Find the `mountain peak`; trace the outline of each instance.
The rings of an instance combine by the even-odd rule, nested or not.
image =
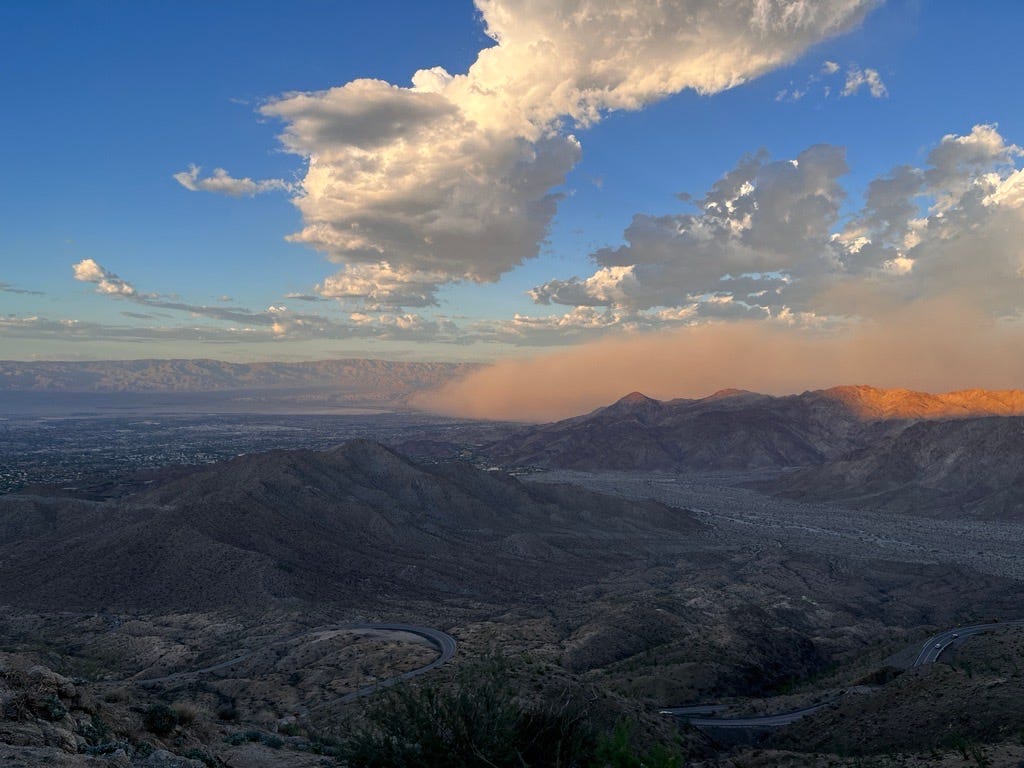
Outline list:
[[[733,388],[727,388],[725,389],[721,389],[702,399],[705,401],[711,401],[735,397],[758,394],[748,390]]]
[[[658,404],[659,401],[649,397],[638,391],[633,391],[616,401],[613,405],[626,405],[633,406],[651,404]]]

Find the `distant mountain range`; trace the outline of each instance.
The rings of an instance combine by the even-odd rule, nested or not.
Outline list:
[[[0,391],[98,393],[123,392],[127,393],[218,392],[237,390],[333,390],[343,394],[382,394],[393,397],[433,388],[478,368],[477,364],[461,363],[401,362],[367,359],[345,359],[290,363],[270,362],[244,364],[202,359],[152,360],[40,362],[0,361]]]
[[[702,399],[658,401],[635,392],[611,405],[580,417],[518,431],[486,448],[496,463],[582,470],[790,470],[769,487],[787,495],[803,498],[854,501],[860,504],[905,510],[1006,516],[1024,512],[1024,392],[972,390],[938,395],[902,390],[886,390],[863,386],[850,386],[777,397],[730,389]]]
[[[486,472],[461,463],[419,466],[376,443],[354,440],[330,451],[276,451],[249,455],[184,473],[179,469],[141,492],[103,503],[37,495],[0,497],[0,604],[67,609],[154,610],[257,606],[298,599],[339,606],[378,608],[392,596],[405,600],[451,598],[481,601],[497,599],[512,588],[520,595],[538,594],[605,576],[669,552],[701,525],[689,513],[654,502],[635,503],[570,486],[524,484],[500,472]]]

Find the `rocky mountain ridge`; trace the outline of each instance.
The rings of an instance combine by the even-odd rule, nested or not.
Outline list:
[[[523,429],[487,447],[488,454],[499,464],[581,470],[666,471],[789,471],[764,487],[793,497],[814,500],[834,500],[900,510],[1018,517],[1024,513],[1024,392],[972,390],[940,394],[850,386],[779,397],[729,389],[701,399],[658,401],[635,392],[608,406],[574,419]]]

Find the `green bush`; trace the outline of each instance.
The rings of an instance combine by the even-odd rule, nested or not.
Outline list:
[[[250,742],[258,742],[262,740],[263,736],[259,731],[253,730],[246,730],[248,731],[236,732],[224,738],[229,745],[235,746]]]
[[[51,721],[57,721],[62,719],[69,713],[67,708],[57,697],[51,697],[44,703],[42,716]]]
[[[343,764],[355,768],[536,768],[555,766],[562,768],[677,768],[682,762],[664,749],[641,757],[634,748],[631,729],[622,724],[610,733],[602,733],[595,725],[585,702],[573,695],[527,703],[516,692],[507,663],[496,656],[465,668],[454,686],[445,687],[435,684],[396,688],[366,710],[366,724],[355,729],[339,748]]]
[[[163,704],[154,704],[146,710],[143,716],[144,727],[150,732],[158,736],[167,736],[178,726],[178,715],[169,707]]]
[[[93,746],[111,741],[112,734],[109,726],[103,718],[97,714],[93,714],[89,722],[81,725],[78,732],[86,739],[88,745]]]
[[[148,742],[140,742],[132,745],[133,749],[133,756],[139,759],[143,759],[149,756],[155,751],[155,747]]]
[[[612,733],[602,735],[598,740],[596,745],[593,764],[602,768],[682,768],[682,757],[661,745],[655,746],[649,753],[642,755],[637,752],[633,744],[632,730],[627,723],[619,722]]]

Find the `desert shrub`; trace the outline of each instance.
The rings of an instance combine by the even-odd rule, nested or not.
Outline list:
[[[198,707],[193,702],[176,702],[170,707],[175,716],[177,724],[186,725],[193,723],[196,719],[199,713]]]
[[[286,723],[280,727],[279,731],[287,736],[296,737],[303,735],[303,729],[296,723]]]
[[[262,734],[258,731],[254,730],[248,730],[246,731],[236,732],[225,737],[225,741],[232,746],[237,746],[249,742],[260,742],[263,738]]]
[[[343,754],[342,741],[335,737],[327,734],[312,731],[309,735],[309,741],[304,748],[314,754],[334,757],[339,757]]]
[[[0,701],[0,718],[12,720],[21,720],[26,719],[32,715],[27,694],[23,691],[5,695]]]
[[[418,687],[400,686],[367,708],[364,725],[356,727],[338,749],[344,764],[353,768],[535,768],[558,765],[564,768],[674,768],[681,764],[666,752],[640,757],[633,748],[630,729],[621,726],[611,733],[601,733],[589,716],[586,703],[572,694],[529,702],[518,695],[506,662],[493,657],[465,668],[454,685],[426,684]]]
[[[44,702],[41,714],[47,719],[51,721],[57,721],[63,719],[68,713],[67,707],[56,697],[51,697]]]
[[[279,749],[284,745],[284,741],[276,735],[271,734],[265,736],[261,739],[262,743],[266,746],[273,749]]]
[[[112,734],[109,726],[103,718],[97,714],[93,714],[89,722],[81,725],[78,732],[85,738],[88,745],[94,746],[112,741]]]
[[[103,697],[104,701],[111,703],[121,703],[127,701],[129,697],[128,692],[125,688],[115,688],[106,692]]]
[[[603,734],[596,743],[593,765],[603,768],[682,768],[682,756],[661,745],[657,745],[647,754],[642,755],[637,752],[633,742],[632,728],[626,722],[619,722],[610,734]]]
[[[155,747],[148,742],[140,742],[132,744],[134,757],[140,759],[144,759],[150,756],[155,751]]]
[[[165,736],[170,734],[178,725],[178,716],[174,710],[163,704],[154,704],[146,710],[143,716],[143,722],[145,729],[157,736]]]

